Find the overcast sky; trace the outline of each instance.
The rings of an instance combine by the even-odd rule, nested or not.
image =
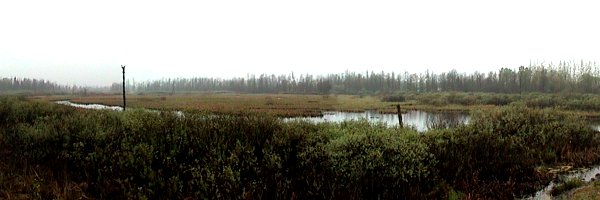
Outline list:
[[[600,61],[600,5],[594,1],[532,1],[520,0],[488,1],[484,0],[358,1],[344,0],[336,1],[318,0],[286,1],[282,0],[264,1],[100,1],[74,0],[32,1],[0,1],[0,77],[21,77],[42,78],[65,83],[93,86],[110,84],[121,79],[120,65],[127,65],[128,77],[138,80],[156,79],[164,77],[230,77],[264,73],[287,74],[291,72],[317,74],[372,70],[423,72],[426,68],[436,72],[447,71],[453,68],[466,72],[495,70],[501,67],[517,68],[530,62],[587,61]]]

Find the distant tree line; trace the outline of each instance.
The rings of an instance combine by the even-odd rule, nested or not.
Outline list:
[[[47,94],[70,93],[85,93],[88,89],[84,87],[80,87],[75,85],[62,85],[57,83],[42,79],[19,78],[15,77],[5,78],[0,77],[0,92],[16,92],[31,93],[40,94],[38,93]]]
[[[466,73],[461,73],[456,70],[440,73],[428,71],[424,73],[392,73],[367,71],[363,73],[349,72],[317,76],[308,74],[297,75],[292,73],[288,75],[249,75],[245,77],[228,79],[200,77],[196,78],[185,78],[165,79],[139,82],[129,81],[125,84],[129,91],[140,92],[170,92],[193,91],[227,91],[247,93],[284,93],[307,94],[326,94],[330,93],[345,94],[385,94],[397,92],[447,92],[451,91],[466,92],[483,92],[506,93],[536,92],[549,93],[567,92],[586,93],[595,93],[600,92],[600,67],[595,63],[584,63],[562,62],[557,65],[538,65],[522,66],[517,69],[503,68],[497,71]],[[123,86],[119,83],[115,83],[111,86],[111,90],[117,92]]]
[[[447,92],[451,91],[464,92],[525,93],[533,92],[552,93],[566,92],[583,93],[600,93],[600,66],[590,62],[584,63],[562,62],[556,65],[536,65],[522,66],[516,69],[502,68],[498,71],[466,73],[455,70],[439,73],[429,71],[422,73],[410,73],[380,72],[368,71],[361,73],[347,71],[339,74],[317,75],[304,74],[270,75],[265,74],[227,79],[202,77],[165,79],[136,82],[130,79],[126,83],[127,90],[131,92],[165,92],[214,91],[226,91],[246,93],[281,93],[304,94],[388,94],[398,92]],[[90,91],[97,92],[107,91],[108,88],[95,87],[97,88],[82,87],[75,85],[62,85],[48,80],[10,77],[0,77],[0,92],[15,92],[45,94],[85,94]],[[109,90],[119,93],[122,88],[122,83],[113,83]]]

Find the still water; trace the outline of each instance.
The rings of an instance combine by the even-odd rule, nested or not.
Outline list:
[[[418,131],[423,132],[428,130],[428,127],[444,125],[455,125],[468,123],[470,118],[468,114],[462,113],[436,113],[414,110],[402,114],[403,125],[413,127]],[[366,120],[372,123],[384,123],[390,126],[397,126],[399,122],[397,114],[381,114],[375,111],[367,111],[365,112],[324,112],[322,117],[296,117],[283,119],[287,121],[296,120],[305,120],[316,123],[327,122],[337,122],[362,120]]]
[[[409,126],[413,127],[418,131],[423,132],[427,131],[429,127],[450,126],[454,126],[460,124],[465,124],[469,122],[470,118],[468,114],[464,113],[437,113],[414,110],[412,110],[402,114],[403,122],[404,126]],[[399,122],[397,114],[381,114],[375,111],[355,112],[336,112],[324,112],[322,117],[304,117],[284,118],[284,121],[299,120],[305,120],[316,123],[327,122],[339,122],[357,120],[366,120],[372,123],[384,123],[391,127],[397,126]],[[98,104],[79,104],[65,100],[63,101],[56,101],[55,103],[79,108],[90,109],[103,109],[119,111],[124,110],[119,106],[110,106]],[[600,121],[595,121],[590,123],[594,130],[600,131]],[[174,111],[179,116],[184,116],[184,113],[180,111]]]
[[[101,110],[106,110],[123,111],[123,107],[119,106],[111,106],[99,104],[81,104],[75,103],[65,100],[61,101],[56,101],[55,103],[63,105],[66,105],[78,108],[88,109]],[[179,117],[184,117],[184,113],[181,111],[174,111],[175,114]],[[142,109],[151,112],[159,113],[161,111],[149,109]]]
[[[413,127],[420,132],[425,132],[433,127],[453,127],[460,124],[466,124],[470,122],[470,117],[467,113],[445,112],[428,112],[416,110],[412,110],[402,114],[403,121],[403,125]],[[357,112],[339,112],[324,112],[322,117],[299,117],[285,118],[284,121],[301,120],[305,120],[316,123],[329,122],[336,122],[366,120],[372,123],[384,123],[391,127],[399,125],[399,123],[397,114],[381,114],[375,111]],[[597,131],[600,131],[600,121],[589,121],[591,128]]]
[[[101,110],[109,110],[122,111],[123,109],[122,107],[118,106],[110,106],[98,104],[81,104],[75,103],[65,100],[61,101],[56,101],[55,103],[63,105],[66,105],[78,108],[90,109]]]
[[[405,126],[410,126],[421,132],[428,131],[428,127],[444,125],[451,126],[468,123],[470,117],[464,113],[434,113],[422,111],[409,111],[402,114],[403,124]],[[322,117],[303,117],[285,118],[284,121],[299,120],[305,120],[316,123],[327,122],[339,122],[357,120],[366,120],[373,123],[384,123],[391,127],[399,124],[398,118],[397,114],[381,114],[375,111],[366,111],[364,112],[324,112]],[[119,106],[110,106],[98,104],[82,104],[74,103],[66,100],[64,101],[58,101],[54,103],[80,108],[89,109],[105,109],[110,110],[121,111],[124,109]],[[185,115],[180,111],[176,111],[177,115],[181,116]]]

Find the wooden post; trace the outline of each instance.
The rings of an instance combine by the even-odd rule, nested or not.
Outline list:
[[[175,88],[175,83],[173,80],[172,86],[172,90],[170,96],[173,96]]]
[[[403,127],[403,121],[401,113],[401,109],[399,104],[397,104],[396,107],[397,109],[397,113],[399,121],[399,126],[402,127]]]
[[[123,111],[125,111],[126,105],[126,91],[125,86],[126,88],[125,83],[125,65],[121,65],[123,76]]]

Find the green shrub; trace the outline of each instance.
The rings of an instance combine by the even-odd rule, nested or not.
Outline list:
[[[465,199],[465,197],[464,193],[460,192],[461,191],[450,190],[448,193],[448,198],[446,199],[451,200],[460,200]]]
[[[586,183],[578,178],[571,178],[566,180],[565,180],[562,182],[557,184],[550,192],[552,196],[557,196],[572,189],[580,187],[584,185]]]
[[[509,107],[474,114],[469,124],[465,126],[460,126],[455,129],[439,130],[430,131],[425,137],[437,161],[437,168],[441,177],[452,185],[459,185],[458,190],[467,191],[489,197],[493,196],[511,198],[509,194],[523,195],[528,192],[534,191],[531,182],[537,179],[534,167],[545,164],[550,165],[561,163],[572,163],[578,166],[588,166],[599,161],[599,155],[591,152],[597,151],[600,140],[599,135],[579,119],[573,116],[565,116],[549,110],[537,110],[526,108],[509,106]],[[482,187],[481,182],[492,185]]]
[[[339,189],[355,192],[353,196],[367,198],[391,198],[410,195],[416,195],[422,193],[420,186],[428,186],[420,180],[435,179],[432,167],[435,163],[433,156],[429,151],[427,146],[414,131],[406,129],[397,130],[381,127],[363,128],[370,125],[366,122],[360,123],[347,124],[334,131],[342,134],[338,137],[333,139],[326,147],[335,171],[333,176],[338,178]]]
[[[405,99],[404,95],[399,94],[397,95],[389,95],[382,97],[382,101],[387,102],[402,102],[406,101],[406,97]]]
[[[420,134],[411,129],[391,128],[381,124],[371,124],[365,121],[315,124],[299,121],[289,123],[267,115],[212,115],[200,113],[186,113],[184,118],[168,112],[161,113],[132,109],[124,112],[81,110],[59,105],[23,101],[13,98],[0,98],[0,153],[9,152],[0,163],[15,162],[14,167],[32,165],[47,167],[68,181],[88,183],[85,193],[101,199],[139,198],[155,199],[159,198],[182,199],[189,197],[203,199],[320,199],[345,198],[424,199],[467,196],[477,198],[511,198],[534,190],[533,185],[542,179],[534,170],[535,166],[568,163],[583,166],[598,162],[599,135],[574,116],[560,115],[551,110],[538,110],[513,106],[474,114],[468,125]]]
[[[184,118],[171,113],[159,113],[133,109],[122,113],[109,111],[77,110],[70,107],[13,100],[3,100],[3,120],[2,138],[7,137],[11,143],[7,148],[15,150],[12,158],[18,158],[24,163],[46,166],[57,172],[67,170],[69,179],[78,182],[88,182],[87,192],[101,198],[183,198],[190,197],[214,199],[277,198],[312,198],[361,197],[377,196],[391,198],[423,197],[437,184],[428,180],[436,177],[432,167],[434,160],[427,147],[411,129],[389,129],[382,125],[371,125],[366,122],[315,125],[303,122],[284,123],[273,117],[256,115],[220,116],[188,113]]]

